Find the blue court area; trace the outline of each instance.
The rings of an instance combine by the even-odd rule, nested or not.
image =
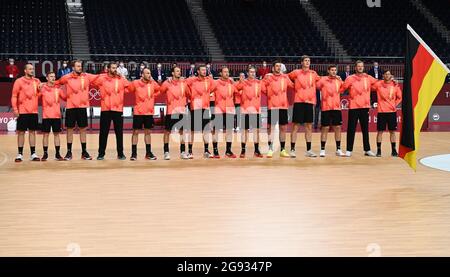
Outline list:
[[[429,167],[446,171],[450,172],[450,154],[446,154],[442,155],[437,155],[424,158],[420,160],[420,163],[424,165]]]

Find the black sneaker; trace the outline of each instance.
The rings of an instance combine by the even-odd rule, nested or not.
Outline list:
[[[136,161],[137,159],[137,154],[136,153],[132,153],[131,157],[130,158],[131,161]]]
[[[81,159],[86,160],[92,160],[92,158],[88,152],[86,151],[84,151],[81,156]]]
[[[104,160],[104,155],[101,155],[99,154],[96,159],[99,160]]]
[[[43,157],[42,155],[41,161],[47,161],[48,157],[48,153],[44,152]]]
[[[116,157],[120,160],[126,160],[126,156],[122,153],[123,154],[120,154]]]
[[[382,150],[378,149],[376,155],[377,157],[381,157],[381,151]]]
[[[393,150],[391,154],[392,157],[398,157],[398,154],[396,150]]]
[[[151,152],[148,153],[147,152],[145,158],[149,160],[155,160],[158,158]]]
[[[65,159],[58,153],[56,154],[55,155],[55,160],[59,161],[63,161]]]
[[[72,152],[70,151],[68,152],[67,153],[64,158],[64,160],[68,161],[72,160]]]

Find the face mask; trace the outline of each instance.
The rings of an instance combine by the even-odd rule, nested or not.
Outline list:
[[[15,63],[11,61],[11,62],[8,63],[11,65],[13,65]]]
[[[67,68],[67,64],[63,64],[64,69],[66,66]]]
[[[146,66],[142,65],[140,66],[141,70],[145,68],[145,67]]]
[[[195,65],[191,65],[191,68],[195,68]]]
[[[268,65],[265,63],[262,65],[265,67]]]
[[[159,65],[157,67],[158,69],[162,69],[160,68],[163,66]]]
[[[124,67],[124,64],[120,64],[120,67]]]

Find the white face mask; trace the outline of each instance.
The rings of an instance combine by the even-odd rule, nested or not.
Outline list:
[[[157,65],[157,68],[160,69],[161,69],[162,66],[161,65]]]
[[[67,68],[67,64],[63,64],[64,69],[66,66]]]
[[[207,65],[208,70],[210,67],[210,65]]]
[[[124,67],[124,64],[120,64],[120,67]]]
[[[266,67],[268,65],[265,63],[263,63],[263,66]]]
[[[145,68],[145,67],[146,66],[142,65],[140,66],[141,70]]]
[[[10,61],[9,64],[12,65],[15,63],[12,61]]]
[[[195,65],[191,65],[192,70],[194,67],[195,69]]]

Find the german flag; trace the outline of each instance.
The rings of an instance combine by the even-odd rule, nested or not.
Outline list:
[[[405,160],[415,171],[418,163],[416,157],[420,143],[419,138],[422,125],[427,116],[433,102],[443,85],[446,77],[450,71],[431,49],[409,25],[407,25],[407,35],[405,65],[405,71],[402,104],[402,126],[400,134],[400,141],[399,156]]]

